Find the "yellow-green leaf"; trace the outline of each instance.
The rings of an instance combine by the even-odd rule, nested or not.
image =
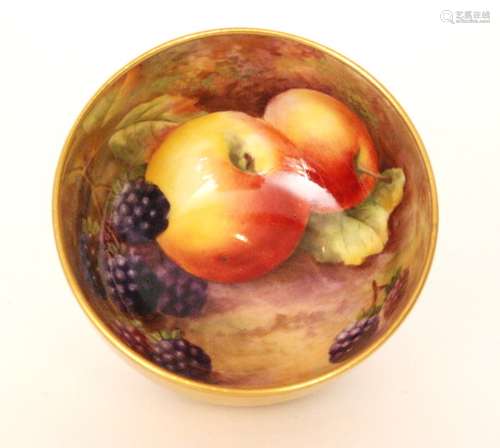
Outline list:
[[[100,226],[98,222],[94,219],[91,217],[87,217],[82,220],[82,230],[84,234],[86,234],[90,236],[94,236],[98,234],[100,230]]]
[[[131,165],[139,165],[147,162],[152,152],[163,139],[169,130],[188,120],[204,113],[196,105],[196,100],[186,98],[178,96],[162,95],[150,101],[141,104],[132,109],[119,123],[109,141],[110,149],[116,157]]]
[[[83,121],[82,126],[85,132],[90,133],[95,130],[103,127],[120,113],[128,102],[131,93],[136,85],[139,78],[140,67],[138,65],[118,80],[103,93],[89,111]]]
[[[306,232],[301,244],[302,249],[310,252],[317,261],[323,263],[331,263],[342,262],[347,265],[361,265],[367,257],[381,252],[389,239],[388,225],[389,217],[392,212],[402,200],[405,181],[405,176],[403,170],[395,168],[384,171],[383,176],[390,178],[389,182],[379,181],[371,195],[360,205],[352,209],[342,212],[311,215]]]

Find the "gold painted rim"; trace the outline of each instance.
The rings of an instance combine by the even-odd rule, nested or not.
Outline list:
[[[433,172],[423,143],[415,127],[402,107],[383,85],[362,68],[348,58],[329,48],[307,39],[284,32],[252,28],[224,28],[198,32],[168,41],[144,53],[126,65],[103,84],[88,102],[75,121],[64,144],[57,167],[54,181],[52,209],[54,233],[57,250],[67,280],[81,307],[93,324],[106,338],[110,343],[148,373],[159,379],[188,390],[196,391],[206,394],[238,398],[252,398],[276,396],[280,395],[285,396],[318,385],[347,371],[367,357],[384,343],[400,325],[413,307],[426,281],[432,262],[436,246],[438,226],[438,209],[437,194]],[[61,178],[75,132],[83,117],[105,89],[121,76],[132,68],[164,50],[182,43],[211,36],[233,34],[257,35],[283,38],[295,41],[329,54],[361,75],[383,95],[403,119],[414,139],[425,166],[431,191],[432,207],[432,224],[430,245],[427,252],[422,275],[406,306],[398,317],[379,339],[357,355],[332,371],[306,381],[284,386],[255,389],[230,388],[198,382],[173,374],[143,358],[122,342],[99,317],[87,300],[75,277],[64,249],[61,232],[60,195]]]

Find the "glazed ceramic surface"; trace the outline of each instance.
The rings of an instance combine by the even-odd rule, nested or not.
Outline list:
[[[56,237],[64,268],[78,299],[91,319],[117,348],[158,379],[197,392],[257,401],[276,395],[290,397],[348,368],[378,346],[397,326],[412,306],[428,271],[436,237],[436,200],[432,176],[425,152],[411,124],[395,101],[363,71],[333,52],[299,38],[272,32],[252,30],[225,30],[194,35],[159,47],[125,68],[99,91],[79,118],[68,139],[55,181],[54,210]]]

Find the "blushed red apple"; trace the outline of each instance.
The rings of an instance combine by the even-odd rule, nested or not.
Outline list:
[[[229,111],[212,113],[189,121],[171,132],[151,158],[146,173],[146,180],[157,185],[170,202],[169,226],[157,239],[164,252],[187,271],[204,279],[221,282],[236,282],[250,280],[269,272],[289,257],[302,237],[309,215],[313,196],[325,194],[307,176],[308,169],[289,140],[263,120],[238,112]]]
[[[365,199],[373,189],[379,175],[378,158],[375,146],[366,126],[360,118],[342,102],[324,93],[315,90],[298,88],[288,90],[272,98],[265,109],[264,119],[288,137],[297,147],[308,164],[313,168],[312,177],[316,182],[329,190],[343,209],[354,207]]]

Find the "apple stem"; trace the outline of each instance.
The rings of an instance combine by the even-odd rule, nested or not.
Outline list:
[[[245,152],[243,156],[245,165],[244,167],[245,171],[255,172],[255,163],[254,159],[250,154],[246,153]]]
[[[391,182],[391,178],[388,176],[382,175],[378,173],[373,172],[364,168],[362,168],[358,166],[357,169],[358,172],[372,177],[378,180],[389,183]]]

